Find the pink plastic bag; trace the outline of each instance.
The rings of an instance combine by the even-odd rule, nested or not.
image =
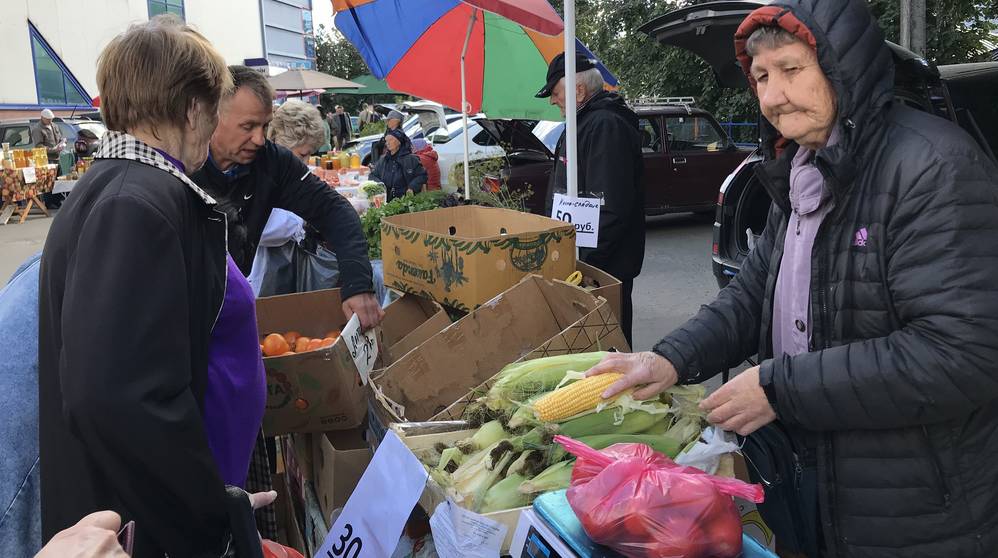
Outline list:
[[[740,518],[732,495],[758,503],[763,501],[763,488],[737,480],[712,476],[696,468],[681,466],[644,444],[616,444],[599,452],[578,441],[557,435],[554,439],[578,458],[574,466],[567,500],[590,538],[631,558],[736,558],[741,552],[742,530]]]

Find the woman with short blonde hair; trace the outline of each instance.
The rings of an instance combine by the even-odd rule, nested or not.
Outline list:
[[[43,253],[40,276],[39,383],[42,524],[45,540],[95,510],[109,508],[136,524],[133,556],[225,556],[237,545],[225,485],[243,485],[267,396],[252,291],[226,251],[226,217],[207,194],[187,177],[207,161],[209,141],[217,123],[219,100],[231,86],[231,75],[222,57],[203,36],[173,16],[157,16],[114,37],[99,57],[97,71],[102,115],[107,128],[93,163],[53,222]]]
[[[307,103],[297,100],[289,100],[276,109],[267,133],[267,138],[276,143],[286,147],[302,160],[306,161],[325,142],[322,119],[317,108]]]

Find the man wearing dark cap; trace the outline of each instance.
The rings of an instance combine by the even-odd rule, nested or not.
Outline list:
[[[632,343],[632,299],[633,280],[640,274],[644,256],[645,234],[644,209],[644,191],[641,182],[643,167],[640,136],[637,115],[628,108],[620,95],[605,91],[603,78],[594,61],[582,53],[576,53],[577,88],[577,107],[578,169],[578,192],[580,197],[602,198],[597,248],[580,249],[580,259],[611,274],[622,282],[621,326],[628,342]],[[536,95],[540,98],[547,97],[565,113],[565,65],[563,52],[550,62],[545,85]],[[555,164],[549,184],[551,194],[568,192],[564,131],[557,144]]]

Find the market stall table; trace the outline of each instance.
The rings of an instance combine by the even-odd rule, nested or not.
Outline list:
[[[40,199],[41,195],[52,191],[57,173],[57,165],[49,165],[45,167],[33,167],[17,169],[2,169],[0,175],[0,224],[7,224],[11,216],[19,210],[20,216],[18,223],[25,222],[30,211],[37,207],[45,216],[49,216],[48,209]],[[22,208],[18,209],[19,202],[26,202]]]

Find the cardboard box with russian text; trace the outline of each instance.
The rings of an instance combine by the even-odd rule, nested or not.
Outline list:
[[[381,227],[385,282],[390,288],[431,298],[444,305],[462,311],[473,310],[514,285],[529,273],[553,279],[566,279],[575,269],[575,229],[569,224],[544,217],[511,210],[470,206],[462,206],[393,216],[384,218]]]
[[[561,281],[549,281],[537,276],[529,276],[516,285],[429,339],[372,378],[369,386],[372,392],[370,426],[378,439],[383,438],[385,429],[393,422],[412,422],[459,419],[465,405],[479,395],[476,390],[481,388],[504,367],[520,360],[599,350],[629,351],[629,347],[606,300]]]
[[[344,340],[339,339],[331,346],[303,353],[264,358],[268,394],[263,426],[265,433],[271,435],[293,432],[317,432],[355,428],[363,424],[367,408],[366,392]],[[257,299],[258,328],[261,335],[294,331],[308,337],[326,337],[328,332],[341,330],[348,320],[343,314],[339,288]],[[413,296],[405,296],[386,307],[381,332],[382,362],[391,362],[430,335],[446,327],[450,322],[442,308],[430,301]]]

